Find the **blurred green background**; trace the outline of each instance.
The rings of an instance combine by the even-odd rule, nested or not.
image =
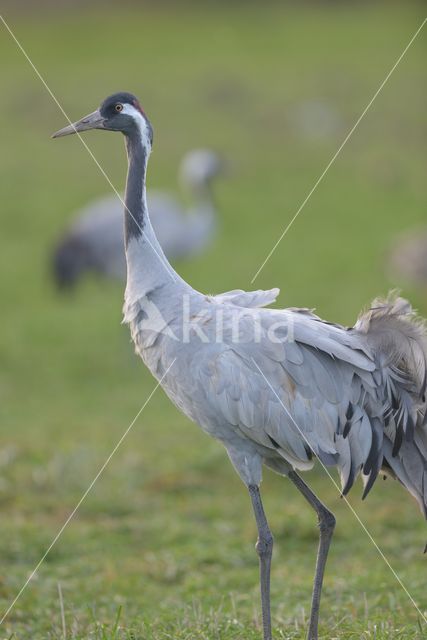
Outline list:
[[[137,93],[155,128],[155,146],[149,169],[149,185],[175,189],[177,165],[182,154],[192,147],[211,146],[227,157],[233,172],[218,188],[221,230],[214,245],[199,258],[177,265],[179,272],[198,289],[213,293],[235,288],[252,288],[249,281],[424,18],[425,5],[412,2],[225,3],[97,3],[93,4],[9,5],[2,14],[70,117],[75,119],[96,108],[105,96],[120,89]],[[110,189],[78,139],[52,141],[49,134],[66,124],[62,114],[4,27],[0,24],[1,108],[1,152],[0,288],[2,308],[0,343],[0,589],[1,611],[5,611],[106,458],[154,387],[154,381],[132,352],[127,327],[121,326],[122,285],[88,278],[74,296],[59,296],[48,277],[49,249],[75,209]],[[255,528],[247,494],[221,447],[188,421],[158,391],[0,628],[0,638],[64,638],[58,584],[62,589],[66,638],[260,639]],[[313,306],[321,316],[351,325],[361,307],[396,284],[386,279],[383,257],[398,231],[423,223],[426,215],[426,34],[424,29],[257,280],[255,288],[281,286],[280,306]],[[321,637],[345,639],[424,638],[427,630],[415,608],[321,468],[307,475],[313,487],[337,516],[338,524],[327,573],[322,610]],[[318,536],[314,516],[286,480],[266,471],[263,486],[265,504],[276,539],[272,576],[272,607],[276,638],[304,639]],[[349,500],[425,615],[427,610],[426,589],[425,525],[414,502],[395,481],[378,482],[365,504],[360,501],[360,484],[354,488]],[[126,170],[124,149],[117,137],[94,132],[84,138],[118,189],[123,187]],[[422,313],[427,313],[426,292],[403,289]]]

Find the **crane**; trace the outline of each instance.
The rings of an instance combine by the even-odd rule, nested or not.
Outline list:
[[[307,309],[279,309],[267,308],[278,296],[278,289],[248,292],[236,290],[213,296],[195,290],[170,266],[155,235],[148,212],[146,194],[146,170],[154,136],[151,125],[136,96],[124,92],[108,96],[97,110],[54,134],[58,137],[93,129],[119,131],[124,134],[128,163],[124,218],[127,277],[123,319],[128,323],[137,352],[177,408],[223,444],[233,465],[248,489],[258,530],[256,549],[259,557],[261,602],[264,640],[272,640],[270,608],[270,574],[273,540],[260,495],[263,464],[288,478],[318,515],[319,542],[307,639],[317,640],[321,591],[327,557],[335,525],[334,515],[318,498],[297,472],[311,468],[316,458],[326,465],[338,467],[344,496],[361,473],[366,497],[381,470],[399,480],[418,502],[423,515],[427,517],[427,444],[426,411],[427,333],[407,301],[396,297],[375,300],[370,309],[362,313],[352,329],[326,322]]]
[[[216,209],[213,193],[213,184],[223,171],[223,161],[217,153],[210,149],[192,149],[183,157],[180,164],[179,178],[184,190],[190,193],[194,202],[187,212],[177,199],[169,194],[160,191],[150,190],[147,197],[152,223],[157,237],[165,253],[169,259],[189,258],[198,254],[213,240],[217,226]],[[126,262],[124,250],[122,205],[120,198],[113,194],[98,198],[89,203],[75,214],[73,222],[57,243],[52,252],[52,268],[55,281],[60,289],[71,290],[85,273],[94,272],[113,279],[126,280]]]

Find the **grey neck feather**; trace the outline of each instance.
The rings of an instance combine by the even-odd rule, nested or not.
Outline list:
[[[143,231],[147,214],[145,194],[145,188],[147,164],[147,153],[142,144],[138,133],[130,137],[126,137],[126,147],[128,158],[128,171],[125,198],[125,245],[127,247],[131,239],[140,237]]]
[[[126,137],[126,146],[128,158],[128,172],[126,185],[124,227],[127,268],[127,282],[125,300],[128,305],[155,290],[172,283],[188,287],[169,263],[157,239],[150,221],[146,198],[146,174],[149,151],[144,146],[138,131],[132,135]]]

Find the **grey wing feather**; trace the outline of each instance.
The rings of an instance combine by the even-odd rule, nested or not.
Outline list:
[[[185,391],[176,394],[186,397],[185,406],[186,412],[209,432],[231,446],[244,448],[249,441],[266,465],[283,472],[290,467],[308,470],[316,457],[325,465],[335,465],[339,468],[343,493],[347,493],[361,472],[367,495],[382,468],[398,478],[417,499],[423,511],[427,514],[427,479],[426,334],[423,326],[404,301],[377,302],[351,329],[324,322],[310,311],[291,309],[279,310],[236,306],[232,300],[243,300],[241,291],[223,294],[213,301],[200,295],[202,311],[211,312],[211,321],[203,325],[212,332],[206,344],[186,350],[185,345],[172,345],[175,352],[180,349],[187,353],[185,365],[193,373]],[[222,306],[224,331],[221,342],[217,343],[214,320],[218,305]],[[238,339],[232,334],[235,316],[240,318]],[[252,338],[255,320],[262,330],[257,341]],[[246,304],[256,304],[256,299],[250,293]],[[184,384],[181,377],[175,377],[173,385]],[[271,328],[277,329],[276,340],[271,337]]]
[[[325,465],[337,465],[340,471],[343,493],[347,493],[361,471],[365,484],[365,495],[369,492],[381,468],[385,466],[404,483],[425,510],[426,499],[427,447],[425,391],[426,353],[424,328],[413,317],[412,312],[405,302],[388,303],[382,308],[379,303],[350,330],[324,322],[308,310],[260,311],[264,333],[259,343],[232,344],[219,358],[222,367],[219,377],[228,380],[220,392],[224,414],[245,436],[258,444],[264,452],[265,459],[279,455],[295,468],[304,469],[311,467],[313,452]],[[282,322],[282,338],[277,345],[267,338],[269,326]],[[242,292],[231,292],[220,299],[225,305],[233,299],[239,300]]]
[[[426,419],[427,411],[426,398],[427,334],[425,325],[416,315],[408,302],[392,293],[388,298],[374,300],[369,310],[360,315],[354,329],[360,335],[365,336],[367,343],[375,358],[381,377],[379,392],[382,409],[383,426],[379,426],[375,431],[377,440],[380,440],[381,449],[379,456],[384,458],[383,464],[399,479],[416,498],[425,516],[427,517],[427,432]],[[368,469],[364,468],[364,472],[370,472],[366,484],[370,488],[379,465],[371,460]]]
[[[239,289],[226,292],[210,297],[211,301],[223,304],[232,304],[236,306],[247,308],[258,308],[267,306],[275,302],[280,292],[279,288],[274,288],[269,290],[260,290],[249,292],[244,291]]]
[[[220,413],[244,435],[264,448],[273,457],[281,456],[295,468],[306,469],[313,465],[312,452],[327,464],[339,464],[343,471],[343,483],[347,485],[351,467],[350,445],[342,435],[336,436],[340,421],[345,419],[345,412],[349,402],[355,363],[361,365],[366,374],[375,367],[357,337],[349,338],[344,329],[324,323],[308,313],[269,310],[260,316],[264,333],[260,343],[247,342],[234,344],[219,353],[215,360],[214,372],[205,368],[200,372],[207,376]],[[292,325],[293,342],[272,343],[267,337],[268,326],[280,322],[283,327]],[[242,335],[249,334],[250,316],[242,329]],[[319,347],[319,343],[325,346],[325,352]]]

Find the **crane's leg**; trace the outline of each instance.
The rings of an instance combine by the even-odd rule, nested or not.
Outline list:
[[[258,537],[256,545],[256,550],[259,556],[260,572],[260,582],[263,630],[263,640],[272,640],[270,602],[270,573],[273,542],[273,537],[269,528],[263,507],[258,486],[250,485],[248,488],[252,503],[258,530]]]
[[[328,553],[336,521],[334,516],[323,504],[294,470],[288,473],[289,478],[302,494],[318,515],[318,521],[320,532],[319,544],[312,598],[312,603],[309,628],[307,638],[309,640],[318,640],[318,624],[321,593],[324,574]]]

